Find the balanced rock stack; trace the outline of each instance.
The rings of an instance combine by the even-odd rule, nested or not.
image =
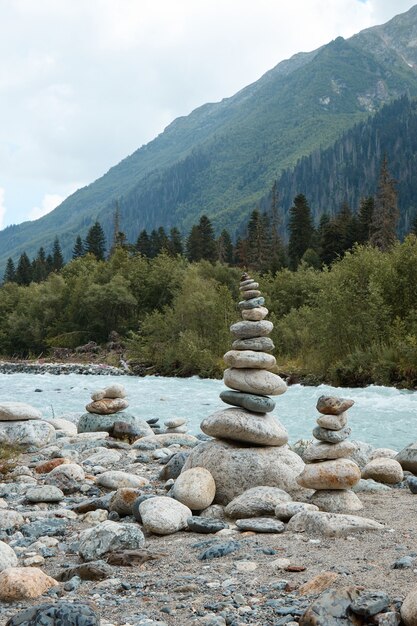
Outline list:
[[[184,434],[188,432],[187,421],[185,418],[172,418],[164,421],[165,429],[165,434],[169,434],[174,433]]]
[[[218,411],[201,421],[201,431],[217,439],[198,445],[191,453],[184,467],[185,470],[197,466],[207,468],[212,474],[216,484],[215,502],[225,504],[251,487],[260,486],[271,486],[294,492],[300,491],[295,479],[303,467],[302,460],[287,447],[288,436],[284,427],[270,413],[276,404],[269,396],[282,395],[287,389],[286,383],[277,375],[270,371],[276,366],[276,360],[270,353],[275,347],[269,336],[274,325],[265,319],[268,313],[258,285],[248,274],[243,274],[240,285],[243,298],[239,305],[243,320],[232,325],[230,329],[235,339],[231,350],[224,355],[224,361],[230,367],[224,371],[224,382],[229,389],[219,395],[224,402],[235,407]]]
[[[362,504],[357,495],[350,490],[361,479],[361,472],[357,464],[348,458],[356,449],[355,445],[347,439],[352,431],[347,425],[348,420],[346,411],[354,404],[354,400],[322,396],[318,399],[317,406],[320,415],[317,419],[317,425],[313,431],[313,435],[319,442],[310,444],[305,450],[303,456],[306,465],[303,471],[297,479],[300,486],[317,490],[311,497],[311,503],[316,505],[323,511],[336,513],[356,511],[362,509]]]
[[[137,438],[154,434],[149,424],[124,410],[130,405],[126,398],[126,392],[124,387],[120,384],[115,383],[103,389],[92,393],[91,396],[92,402],[86,405],[87,412],[80,417],[78,424],[78,433],[89,432],[107,432],[114,437],[128,437]]]
[[[42,419],[42,414],[39,410],[28,404],[20,402],[11,402],[7,401],[0,403],[0,444],[5,444],[13,446],[21,446],[26,448],[37,447],[41,447],[46,445],[55,439],[55,430],[53,426],[46,421]]]

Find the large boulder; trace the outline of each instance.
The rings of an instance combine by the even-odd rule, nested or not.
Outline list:
[[[262,415],[238,408],[230,408],[218,411],[204,419],[201,423],[200,427],[203,432],[208,435],[219,438],[252,443],[260,445],[277,446],[281,446],[286,444],[288,440],[288,434],[284,427],[274,416],[266,414]]]
[[[100,432],[104,431],[110,433],[113,431],[115,422],[124,422],[130,425],[136,436],[141,437],[150,436],[154,434],[147,422],[127,412],[123,411],[124,412],[115,413],[108,415],[97,414],[88,412],[81,416],[78,423],[78,433],[93,432]]]
[[[56,437],[54,427],[46,421],[38,419],[24,420],[26,421],[0,421],[0,444],[5,444],[13,446],[32,447],[43,447],[54,441]]]
[[[403,469],[412,472],[413,474],[417,474],[417,442],[410,444],[404,448],[397,454],[395,458],[401,465]]]
[[[300,457],[286,446],[276,447],[259,447],[236,443],[228,441],[215,440],[202,443],[192,450],[184,466],[184,471],[193,467],[203,467],[209,470],[216,482],[216,494],[214,502],[220,504],[227,504],[236,497],[252,487],[261,486],[277,487],[294,495],[299,495],[302,491],[297,483],[296,479],[305,466]]]
[[[42,419],[42,414],[39,410],[28,404],[21,402],[5,401],[0,403],[0,421],[14,421],[35,420]]]
[[[79,555],[86,561],[92,561],[100,558],[105,554],[111,551],[142,548],[145,544],[145,539],[143,534],[138,525],[127,523],[119,523],[107,520],[94,527],[87,530],[82,533],[79,545]]]

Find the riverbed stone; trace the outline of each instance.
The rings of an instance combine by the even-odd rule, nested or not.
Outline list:
[[[351,433],[351,427],[346,427],[336,431],[334,430],[327,429],[317,426],[312,431],[313,435],[316,439],[330,443],[338,443],[343,441],[348,438]]]
[[[150,449],[146,447],[151,444],[158,448],[167,447],[173,445],[178,445],[191,448],[196,446],[201,442],[195,435],[176,433],[163,433],[161,434],[155,434],[139,439],[132,444],[132,449]]]
[[[153,431],[147,422],[127,412],[123,411],[108,415],[102,415],[91,413],[84,413],[80,418],[78,424],[78,433],[95,432],[104,432],[111,433],[113,430],[116,422],[124,422],[132,426],[132,428],[137,437],[153,436]]]
[[[255,337],[257,338],[245,339],[238,339],[232,342],[232,349],[239,350],[253,350],[258,351],[271,352],[275,349],[275,345],[270,337]]]
[[[19,612],[6,623],[6,626],[38,626],[42,625],[49,626],[100,626],[100,617],[90,605],[78,601],[74,602],[62,601],[51,603],[44,603],[24,610]]]
[[[337,431],[342,429],[346,426],[348,421],[348,417],[346,412],[335,415],[326,415],[324,414],[319,416],[316,421],[319,426],[323,428],[332,430]]]
[[[0,600],[9,601],[16,601],[38,597],[53,587],[59,584],[56,580],[46,574],[40,569],[36,567],[8,567],[0,573]]]
[[[249,300],[255,298],[257,298],[261,296],[261,292],[259,290],[255,289],[250,289],[252,290],[245,290],[242,292],[242,296],[244,299],[245,300]]]
[[[255,321],[259,321],[264,319],[268,315],[269,311],[266,307],[259,307],[251,309],[243,310],[242,309],[241,313],[243,320]]]
[[[346,411],[353,406],[355,400],[341,398],[333,396],[326,396],[322,395],[324,396],[320,396],[317,402],[316,407],[319,412],[323,414],[334,415],[338,415]]]
[[[399,452],[390,448],[377,448],[372,451],[372,452],[369,457],[369,461],[371,461],[377,458],[395,458],[397,455],[398,453]]]
[[[18,559],[15,552],[11,546],[0,540],[0,572],[8,568],[12,567],[16,567],[18,564]]]
[[[295,478],[301,473],[304,466],[303,460],[286,446],[274,447],[275,446],[260,447],[220,440],[204,442],[192,450],[184,466],[185,470],[194,467],[204,467],[210,471],[216,483],[216,490],[215,503],[225,505],[248,489],[258,486],[268,486],[277,487],[293,495],[299,494],[301,490]]]
[[[140,502],[139,511],[144,528],[149,532],[159,535],[164,535],[173,534],[188,527],[187,521],[192,515],[191,510],[179,501],[169,497],[163,496],[156,496]]]
[[[338,459],[314,463],[305,465],[303,471],[297,479],[298,483],[303,487],[313,489],[328,489],[333,490],[348,489],[354,486],[361,478],[361,472],[357,465],[352,461],[348,459]]]
[[[218,519],[214,519],[197,516],[193,516],[187,519],[188,529],[192,532],[202,533],[204,534],[215,533],[228,527],[227,523]]]
[[[247,368],[237,369],[239,368],[229,368],[224,371],[224,382],[226,386],[233,389],[257,395],[281,395],[287,391],[287,385],[280,376],[266,370],[255,370]]]
[[[235,406],[241,407],[256,413],[267,413],[273,411],[276,405],[275,401],[267,396],[251,394],[243,392],[228,390],[224,390],[219,394],[221,400],[226,403]]]
[[[53,426],[56,430],[64,433],[69,436],[73,436],[77,434],[77,425],[74,423],[64,418],[56,418],[50,419],[45,420]]]
[[[327,489],[329,490],[319,490],[314,492],[310,499],[310,502],[318,507],[322,511],[336,513],[346,513],[355,512],[363,509],[363,504],[355,493],[349,489],[339,490]]]
[[[359,626],[363,623],[360,618],[351,613],[350,608],[351,603],[355,601],[359,598],[361,591],[359,587],[351,586],[337,589],[330,589],[325,591],[312,603],[301,617],[299,621],[299,626],[342,626],[346,625]]]
[[[277,446],[281,446],[286,444],[288,440],[288,434],[285,429],[275,417],[267,414],[261,415],[239,408],[230,408],[215,412],[203,420],[200,425],[201,430],[206,434],[214,437],[236,441],[252,443],[260,445]]]
[[[79,546],[79,555],[86,561],[92,561],[100,558],[108,552],[127,549],[137,549],[142,548],[145,544],[145,537],[137,524],[116,522],[107,520],[97,525],[92,528],[88,529],[81,534]]]
[[[0,533],[5,532],[9,533],[14,530],[18,529],[20,527],[24,524],[24,519],[21,513],[18,512],[11,509],[0,509]]]
[[[281,521],[277,519],[270,517],[257,517],[253,518],[237,519],[235,523],[238,529],[244,531],[250,531],[258,533],[282,533],[285,529],[285,524]]]
[[[0,444],[5,444],[13,446],[21,446],[25,448],[30,448],[34,447],[39,448],[43,447],[56,440],[56,432],[53,426],[44,420],[38,419],[32,419],[23,421],[0,421]]]
[[[127,408],[129,404],[127,400],[123,398],[107,398],[105,397],[100,400],[94,401],[86,405],[86,410],[90,413],[98,414],[103,415],[113,414],[122,411]]]
[[[401,465],[403,469],[412,472],[413,474],[417,474],[417,442],[408,445],[404,448],[397,454],[395,458]]]
[[[125,387],[121,384],[117,383],[113,383],[112,385],[108,386],[104,389],[104,395],[105,397],[114,399],[119,398],[125,398],[126,396],[126,391]]]
[[[326,442],[316,442],[308,444],[302,453],[303,462],[310,463],[316,461],[330,460],[340,458],[348,458],[353,454],[356,448],[353,442],[347,440],[334,444]]]
[[[276,506],[282,503],[291,501],[291,496],[285,491],[276,487],[264,486],[258,486],[247,490],[235,498],[225,507],[224,512],[227,517],[234,519],[252,518],[257,516],[274,515]]]
[[[116,450],[111,449],[104,447],[97,447],[88,457],[84,459],[83,463],[84,465],[99,466],[105,466],[115,464],[119,462],[122,457],[122,454]]]
[[[239,310],[245,310],[252,309],[254,308],[263,306],[265,302],[265,299],[261,296],[262,297],[253,298],[248,300],[244,300],[238,303]]]
[[[384,591],[372,590],[366,591],[361,592],[360,597],[352,602],[350,607],[353,612],[364,617],[370,617],[387,609],[390,604],[390,597]]]
[[[273,329],[273,325],[271,321],[265,320],[254,322],[256,321],[247,321],[243,320],[233,324],[230,327],[230,331],[236,339],[248,339],[261,337],[269,335]]]
[[[41,411],[26,403],[10,401],[2,401],[0,404],[0,421],[22,421],[43,419]]]
[[[388,458],[380,457],[370,461],[362,470],[362,478],[367,479],[371,479],[386,484],[395,484],[401,482],[404,476],[401,464],[393,458]]]
[[[279,519],[286,522],[298,513],[306,511],[318,511],[319,509],[316,505],[309,503],[304,502],[288,501],[283,501],[278,503],[275,507],[274,512],[275,516]]]
[[[123,516],[133,515],[133,505],[134,503],[142,493],[140,489],[136,488],[122,487],[117,489],[115,493],[112,494],[109,505],[109,512],[116,512],[118,515]]]
[[[46,484],[55,486],[62,490],[66,495],[78,491],[85,478],[85,474],[83,469],[80,465],[73,463],[63,464],[56,467],[46,476],[45,481]]]
[[[49,503],[59,502],[65,499],[63,491],[57,487],[53,485],[44,485],[42,486],[38,486],[28,490],[26,494],[26,500],[33,503],[45,502],[46,503],[51,502]]]
[[[212,475],[207,469],[200,467],[196,467],[184,471],[179,475],[174,484],[172,491],[172,496],[190,509],[196,511],[203,510],[212,504],[216,490],[215,482]]]
[[[96,475],[96,483],[108,489],[112,489],[116,490],[123,487],[134,488],[139,488],[149,484],[149,479],[130,473],[118,470],[110,470]]]
[[[332,537],[346,536],[357,532],[383,530],[383,525],[371,519],[351,515],[311,511],[307,511],[296,514],[292,517],[288,523],[287,530],[295,532],[305,532],[309,534],[316,534]]]
[[[276,364],[276,360],[273,355],[259,351],[245,350],[230,350],[223,355],[223,360],[228,367],[243,368],[250,368],[272,370]]]
[[[404,626],[417,626],[417,585],[415,585],[407,594],[401,607],[401,616]]]

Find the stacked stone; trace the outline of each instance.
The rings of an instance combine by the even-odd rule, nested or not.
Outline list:
[[[0,444],[15,445],[31,448],[32,447],[41,447],[55,440],[55,430],[53,426],[46,421],[42,419],[42,413],[37,409],[26,403],[5,401],[0,403]]]
[[[153,431],[149,424],[124,410],[130,405],[126,398],[126,392],[124,387],[120,384],[115,383],[103,389],[92,393],[91,396],[92,402],[86,405],[87,412],[81,416],[77,426],[78,433],[107,431],[114,437],[121,438],[132,438],[133,440],[144,436],[153,435]]]
[[[184,466],[184,471],[193,467],[205,467],[213,476],[216,486],[215,503],[226,504],[248,489],[258,486],[276,487],[295,493],[301,491],[295,480],[304,465],[301,458],[287,447],[288,436],[286,430],[270,413],[276,405],[269,396],[279,395],[287,390],[286,383],[272,371],[276,364],[275,358],[270,354],[274,347],[272,340],[268,337],[273,327],[272,323],[264,319],[268,313],[257,282],[244,273],[240,285],[243,299],[239,304],[243,320],[234,324],[230,328],[235,340],[230,351],[223,356],[228,367],[224,373],[224,382],[229,389],[219,394],[222,400],[233,407],[218,411],[204,419],[200,426],[204,433],[214,438],[196,446],[190,454]]]
[[[306,464],[305,469],[297,479],[300,486],[317,490],[311,497],[311,503],[315,504],[323,511],[336,513],[358,511],[363,505],[355,493],[351,491],[352,487],[358,483],[361,477],[361,472],[357,464],[349,458],[356,449],[354,443],[347,441],[352,429],[348,425],[347,410],[354,404],[353,400],[334,397],[321,396],[318,400],[316,407],[320,414],[317,420],[317,425],[313,431],[313,436],[319,441],[309,445],[304,452],[303,457]]]
[[[188,432],[187,421],[185,418],[172,418],[164,421],[165,429],[165,434],[169,434],[174,433],[184,434]]]

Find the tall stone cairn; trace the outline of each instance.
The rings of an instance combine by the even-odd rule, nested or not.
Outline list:
[[[337,513],[342,512],[352,512],[362,509],[362,503],[351,488],[357,484],[361,477],[361,472],[357,464],[348,458],[352,455],[356,448],[354,444],[347,440],[352,431],[348,424],[347,410],[354,404],[353,400],[329,396],[321,396],[318,400],[316,408],[320,414],[317,420],[317,425],[313,431],[313,435],[318,441],[309,445],[304,452],[303,457],[306,465],[298,480],[299,485],[308,488],[315,489],[310,501],[324,511]]]
[[[240,288],[243,300],[238,305],[243,319],[230,327],[234,340],[231,350],[223,356],[228,369],[224,371],[224,383],[229,389],[221,392],[220,399],[233,407],[218,411],[204,419],[200,426],[202,431],[215,439],[203,443],[193,449],[184,468],[203,467],[209,470],[215,479],[216,487],[215,503],[225,504],[248,489],[257,486],[273,486],[295,493],[301,491],[295,480],[304,466],[301,459],[287,447],[288,435],[284,427],[271,413],[276,404],[270,396],[282,395],[287,389],[286,383],[276,374],[271,371],[276,365],[276,360],[270,353],[275,347],[269,336],[274,325],[264,318],[269,314],[257,283],[246,273],[241,277]]]

